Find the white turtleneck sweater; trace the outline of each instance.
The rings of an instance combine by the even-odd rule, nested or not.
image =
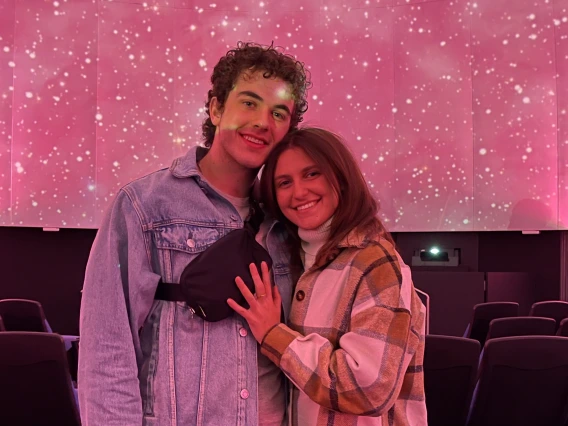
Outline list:
[[[303,254],[302,258],[304,265],[304,270],[307,271],[313,266],[318,252],[327,241],[329,236],[332,218],[331,218],[314,230],[308,230],[300,228],[298,230],[298,235],[301,240],[301,245]]]

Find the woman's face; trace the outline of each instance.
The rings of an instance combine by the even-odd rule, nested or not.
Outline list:
[[[315,163],[304,151],[298,148],[293,148],[284,152],[280,157],[276,165],[274,179],[276,196],[279,207],[286,218],[299,227],[308,230],[316,229],[330,218],[336,211],[338,204],[338,195],[329,181],[322,173],[320,168]]]

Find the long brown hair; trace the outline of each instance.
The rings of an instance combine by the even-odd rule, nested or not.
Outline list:
[[[292,242],[291,249],[299,251],[300,243],[297,233],[297,227],[286,218],[279,207],[277,201],[274,177],[276,166],[281,155],[289,149],[301,149],[313,160],[330,183],[337,194],[339,202],[330,226],[330,235],[328,240],[319,251],[314,264],[321,266],[330,261],[337,253],[339,243],[354,229],[360,232],[379,235],[392,242],[392,238],[377,216],[379,205],[370,192],[356,160],[340,136],[320,128],[304,127],[290,133],[280,142],[275,147],[267,159],[261,180],[261,190],[262,200],[268,212],[287,226],[296,241]]]

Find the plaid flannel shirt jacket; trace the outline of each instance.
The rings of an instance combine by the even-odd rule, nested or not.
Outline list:
[[[290,422],[293,426],[418,426],[427,425],[423,375],[425,308],[414,290],[409,267],[404,263],[391,243],[383,238],[359,234],[353,231],[341,242],[339,255],[322,269],[315,265],[302,275],[297,284],[293,298],[289,325],[279,324],[268,332],[262,343],[261,351],[277,364],[293,383],[291,395]]]

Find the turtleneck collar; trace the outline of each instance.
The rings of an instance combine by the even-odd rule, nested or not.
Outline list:
[[[304,253],[304,266],[306,270],[312,266],[314,262],[318,252],[327,241],[329,237],[330,229],[332,218],[331,218],[314,230],[309,230],[298,228],[298,235],[301,240],[301,246]]]

